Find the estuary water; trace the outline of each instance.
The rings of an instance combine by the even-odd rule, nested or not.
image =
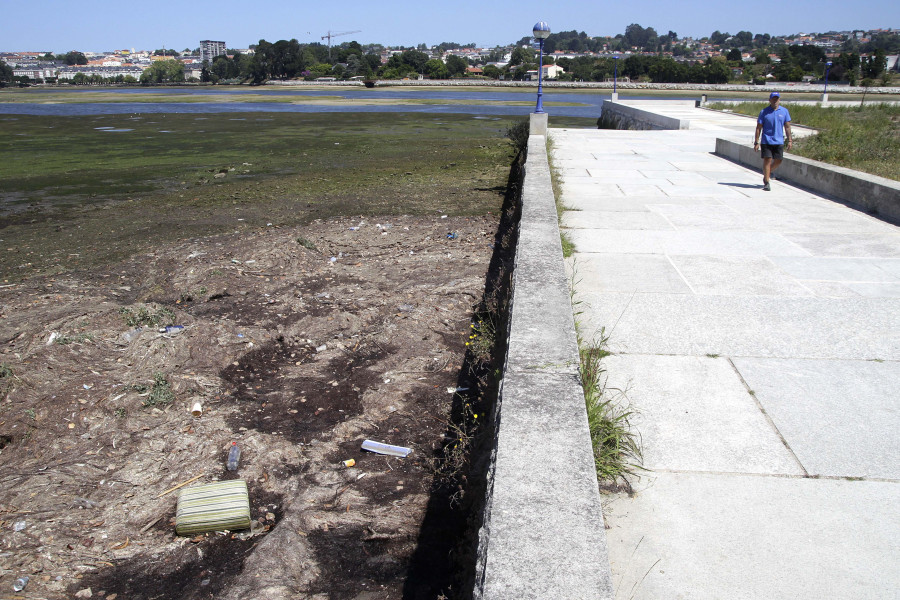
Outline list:
[[[462,114],[498,116],[525,116],[535,110],[536,92],[515,92],[406,88],[373,89],[337,87],[332,89],[290,90],[263,88],[240,89],[190,88],[106,88],[73,87],[69,88],[43,88],[32,90],[36,95],[36,102],[0,103],[0,114],[17,114],[67,116],[113,114],[285,112],[312,113],[343,112]],[[602,101],[611,97],[607,89],[595,92],[565,93],[543,92],[544,109],[553,116],[596,118],[600,116]],[[172,95],[231,96],[229,102],[91,102],[91,95],[107,97],[111,94],[120,94],[125,98],[131,94],[161,94]],[[290,96],[313,98],[321,97],[337,99],[334,104],[290,104],[283,99]],[[74,92],[85,95],[85,102],[54,102],[53,95],[62,93],[70,95]],[[252,94],[255,100],[244,102],[233,97]],[[277,100],[272,102],[257,101],[260,94]],[[685,97],[676,99],[693,100],[699,96],[686,93]],[[628,99],[644,99],[630,95]],[[425,103],[405,103],[411,100]]]

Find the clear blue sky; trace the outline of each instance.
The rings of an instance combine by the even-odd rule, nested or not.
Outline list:
[[[535,22],[545,20],[553,31],[579,30],[591,36],[616,35],[632,22],[665,33],[672,29],[681,36],[704,37],[716,30],[733,33],[743,30],[778,35],[815,31],[885,28],[900,28],[900,0],[868,0],[859,3],[834,0],[790,0],[782,2],[714,2],[710,0],[674,0],[552,2],[532,0],[498,3],[468,0],[440,2],[398,0],[285,1],[263,0],[196,0],[189,2],[170,0],[130,3],[80,3],[69,0],[39,0],[32,2],[4,2],[0,13],[4,22],[0,30],[0,51],[104,51],[120,49],[196,48],[201,39],[223,40],[231,48],[245,48],[259,40],[297,39],[302,43],[318,42],[325,33],[357,30],[361,33],[335,38],[334,43],[349,41],[395,45],[438,44],[442,42],[475,43],[482,47],[511,43],[529,34]]]

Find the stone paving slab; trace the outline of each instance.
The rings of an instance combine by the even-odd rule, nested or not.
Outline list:
[[[676,294],[651,294],[620,292],[597,293],[586,291],[577,295],[585,312],[580,318],[586,331],[614,328],[610,343],[611,350],[633,353],[700,355],[711,353],[732,356],[869,359],[900,360],[900,298],[831,297],[701,296]]]
[[[577,222],[579,228],[600,229],[657,230],[666,229],[674,229],[670,223],[661,215],[648,211],[608,211],[592,210],[573,218],[564,216],[561,224],[566,227],[569,222]]]
[[[837,360],[792,360],[749,358],[734,358],[734,364],[810,475],[900,479],[900,412],[897,405],[897,387],[900,380],[900,363],[893,361],[884,362]],[[816,414],[814,427],[810,427],[810,416]]]
[[[660,470],[701,471],[736,473],[762,473],[784,475],[804,475],[803,471],[795,458],[783,443],[778,433],[759,410],[756,402],[729,361],[721,357],[634,355],[616,355],[606,361],[609,388],[623,390],[625,395],[616,399],[634,411],[632,423],[643,439],[644,466],[652,471]]]
[[[594,292],[629,292],[689,294],[693,292],[668,257],[655,254],[580,254],[574,259],[570,259],[567,263],[570,281],[575,281],[579,295]]]
[[[657,472],[643,481],[635,498],[620,496],[607,509],[610,561],[618,599],[655,600],[674,598],[704,600],[777,598],[799,600],[841,599],[848,600],[893,598],[900,587],[900,519],[895,518],[900,501],[900,484],[883,482],[830,480],[741,475]]]
[[[804,280],[841,281],[847,282],[894,283],[900,282],[900,259],[825,257],[791,257],[777,256],[770,259],[783,271],[796,279]]]
[[[813,296],[812,292],[800,283],[787,275],[767,258],[763,257],[699,256],[673,256],[669,259],[696,295],[735,296]]]
[[[900,258],[900,232],[892,234],[873,234],[867,235],[839,233],[786,234],[785,237],[805,249],[811,254],[817,256],[851,257]]]
[[[784,236],[775,233],[739,231],[703,231],[695,230],[673,231],[643,231],[625,230],[605,232],[603,236],[598,236],[582,229],[571,229],[568,234],[580,252],[589,253],[659,253],[672,255],[679,254],[710,254],[724,256],[764,256],[770,254],[785,256],[809,256],[810,252]]]

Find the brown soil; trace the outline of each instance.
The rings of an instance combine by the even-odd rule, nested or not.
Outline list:
[[[454,594],[451,529],[460,525],[447,498],[461,489],[434,493],[447,481],[436,478],[434,458],[447,443],[452,411],[477,424],[478,396],[452,390],[477,385],[466,363],[474,307],[481,301],[498,229],[498,216],[442,218],[337,219],[300,228],[276,228],[186,241],[92,272],[33,279],[0,288],[0,588],[5,598],[17,576],[31,577],[22,598],[88,597],[126,600],[173,598],[431,598]],[[197,484],[236,476],[248,482],[252,515],[263,526],[260,534],[213,533],[181,538],[173,532],[177,491],[159,497],[162,492],[199,474]],[[359,445],[366,438],[413,448],[409,458],[397,458],[362,452]],[[163,320],[130,337],[123,310],[161,315]],[[232,440],[243,449],[237,475],[223,467]],[[159,333],[158,325],[184,325],[180,333]],[[154,380],[169,384],[175,398],[167,404],[164,385],[153,388]],[[203,403],[203,417],[191,417],[193,402]]]

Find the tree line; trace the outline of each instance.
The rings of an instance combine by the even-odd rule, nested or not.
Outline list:
[[[742,30],[734,35],[717,31],[699,41],[717,45],[724,54],[701,60],[690,60],[691,49],[684,46],[674,30],[661,34],[652,28],[633,23],[626,27],[624,33],[609,37],[589,37],[585,32],[565,31],[551,34],[544,42],[545,64],[554,62],[551,55],[556,51],[576,53],[590,52],[619,53],[630,51],[617,63],[610,57],[583,56],[559,59],[556,63],[566,71],[558,79],[574,81],[602,81],[613,77],[617,65],[619,75],[635,80],[665,83],[725,83],[732,81],[760,83],[772,78],[784,82],[799,81],[805,76],[824,77],[826,52],[818,46],[787,45],[782,38]],[[251,47],[254,52],[245,54],[233,50],[202,65],[199,81],[261,84],[268,80],[335,78],[394,79],[423,75],[436,80],[467,76],[467,68],[485,62],[481,76],[492,79],[524,79],[538,68],[538,58],[530,37],[524,37],[512,48],[498,48],[474,62],[455,55],[439,58],[446,50],[475,47],[447,41],[430,50],[424,44],[393,54],[384,65],[381,61],[382,46],[373,44],[365,47],[355,41],[331,47],[318,43],[301,44],[295,39],[270,42],[263,39]],[[847,48],[835,61],[829,73],[832,81],[872,82],[880,76],[885,85],[891,78],[885,70],[887,52],[900,50],[900,35],[881,32],[861,46],[852,35],[843,44]],[[176,51],[161,49],[153,53],[162,56],[174,56],[172,60],[157,61],[143,72],[139,81],[146,84],[185,82],[184,65],[174,58]],[[69,65],[88,64],[84,53],[73,51],[63,55],[46,54],[41,59],[62,61]],[[76,83],[96,83],[97,75],[83,75]],[[867,49],[871,54],[867,59],[859,56]],[[752,60],[743,61],[744,53],[750,53]]]

